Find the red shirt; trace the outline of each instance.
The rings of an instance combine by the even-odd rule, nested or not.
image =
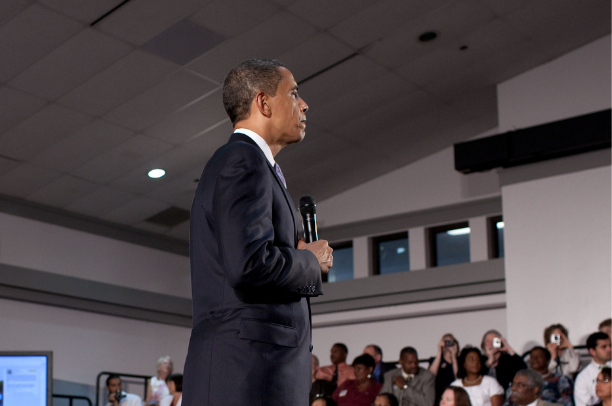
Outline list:
[[[371,406],[382,388],[382,384],[372,381],[369,387],[364,391],[360,393],[357,389],[357,380],[347,380],[334,391],[332,397],[337,404],[337,406]]]

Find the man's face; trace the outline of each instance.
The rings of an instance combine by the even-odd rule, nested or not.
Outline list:
[[[530,358],[529,362],[532,369],[539,372],[548,369],[548,363],[546,359],[545,353],[540,349],[533,349],[530,354]]]
[[[610,339],[600,340],[602,339],[598,340],[595,349],[589,349],[590,354],[596,362],[600,364],[604,364],[605,362],[610,361],[612,357],[611,341]]]
[[[114,378],[110,380],[108,384],[108,389],[110,393],[113,393],[117,391],[121,391],[122,389],[122,384],[121,379],[117,378]]]
[[[275,96],[269,98],[269,102],[272,113],[271,119],[272,133],[276,140],[284,146],[290,144],[300,142],[305,136],[307,104],[299,97],[297,84],[290,71],[282,66],[278,68],[282,75],[282,79],[279,84]]]
[[[376,353],[375,349],[371,346],[368,346],[364,348],[363,353],[372,356],[374,359],[376,364],[378,364],[380,363],[382,359],[381,355]]]
[[[418,370],[418,360],[415,354],[410,353],[406,353],[401,357],[399,362],[403,370],[407,374],[416,374]]]
[[[536,387],[530,386],[526,376],[520,376],[518,375],[514,377],[512,385],[510,394],[510,398],[513,403],[518,406],[523,406],[527,405],[531,403],[539,397],[539,391]]]
[[[331,362],[335,365],[345,362],[347,354],[344,351],[341,347],[337,346],[332,346],[330,354],[330,358]]]

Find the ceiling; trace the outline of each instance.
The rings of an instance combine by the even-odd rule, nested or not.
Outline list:
[[[2,0],[0,7],[0,196],[186,240],[188,235],[188,221],[169,227],[145,220],[172,207],[188,210],[202,169],[213,152],[226,141],[232,129],[222,107],[220,86],[227,71],[242,60],[256,57],[277,58],[285,63],[300,83],[300,94],[309,104],[307,136],[301,145],[286,148],[277,156],[294,199],[309,193],[319,201],[497,126],[496,84],[610,33],[610,0],[249,0]],[[147,177],[148,170],[163,167],[168,175],[156,180]],[[439,36],[431,42],[418,42],[419,34],[434,30]]]

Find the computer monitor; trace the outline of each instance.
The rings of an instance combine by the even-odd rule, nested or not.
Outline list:
[[[0,406],[52,406],[52,352],[48,351],[34,351],[4,352],[0,351]]]

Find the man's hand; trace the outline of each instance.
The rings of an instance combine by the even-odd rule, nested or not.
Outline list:
[[[398,375],[394,377],[393,383],[399,388],[403,388],[406,384],[406,382],[402,375]]]
[[[325,275],[333,265],[333,256],[332,254],[333,250],[328,244],[327,240],[321,240],[315,241],[311,243],[306,243],[304,239],[301,239],[298,243],[298,249],[304,249],[308,250],[314,254],[318,261],[320,266],[321,272]]]
[[[108,397],[108,401],[114,406],[118,406],[119,402],[116,400],[115,396],[115,392],[110,392]]]
[[[499,350],[503,352],[507,352],[510,355],[515,355],[515,352],[510,345],[509,345],[504,337],[501,337],[502,346]]]
[[[559,354],[558,353],[558,345],[555,343],[551,342],[547,344],[547,348],[549,351],[551,355],[551,359],[555,360]]]

